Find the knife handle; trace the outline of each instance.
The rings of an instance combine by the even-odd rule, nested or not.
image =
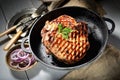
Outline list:
[[[22,33],[22,30],[21,30],[17,32],[13,37],[7,44],[8,45],[5,45],[4,49],[5,51],[9,50],[12,45],[16,42]]]
[[[17,25],[16,25],[12,27],[1,33],[0,32],[0,37],[1,37],[13,31],[17,28]]]

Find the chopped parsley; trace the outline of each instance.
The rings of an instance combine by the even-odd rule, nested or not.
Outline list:
[[[72,29],[66,27],[64,28],[62,24],[58,24],[58,33],[61,33],[63,38],[68,39],[69,33],[72,32]]]
[[[62,24],[58,24],[58,32],[61,33],[63,29],[63,28]]]

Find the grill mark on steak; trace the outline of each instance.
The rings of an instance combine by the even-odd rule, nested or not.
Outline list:
[[[87,24],[84,22],[79,22],[77,23],[74,18],[71,17],[67,15],[62,15],[57,18],[49,22],[50,21],[46,21],[46,23],[41,32],[42,37],[42,41],[44,44],[44,45],[51,53],[54,56],[59,60],[67,64],[72,64],[77,62],[81,60],[85,55],[87,50],[89,49],[90,45],[88,39],[88,31]],[[69,33],[68,38],[68,39],[63,38],[61,33],[58,33],[58,24],[62,24],[64,27],[68,27],[72,29],[72,32]]]

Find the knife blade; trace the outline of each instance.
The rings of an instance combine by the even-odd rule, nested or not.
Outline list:
[[[45,1],[41,0],[42,4],[37,8],[35,12],[31,14],[31,19],[33,19],[37,18],[42,15],[43,11],[48,12],[49,11],[46,4],[44,4],[50,1],[48,0],[49,1]],[[0,37],[4,36],[4,35],[8,34],[13,31],[18,27],[26,23],[27,23],[27,21],[23,23],[19,23],[13,26],[5,31],[1,33],[0,32]],[[51,3],[52,8],[50,9],[54,9],[60,6],[64,1],[65,0],[59,0],[61,1],[56,1],[54,2],[53,0],[53,2],[54,4]],[[58,5],[53,5],[56,4]]]
[[[42,15],[43,11],[48,12],[47,6],[46,6],[44,2],[42,2],[42,3],[31,16],[32,18],[36,18]]]
[[[48,0],[40,0],[42,3],[37,9],[31,16],[33,18],[35,18],[41,16],[43,11],[48,12],[54,9],[62,6],[61,4],[65,2],[65,0],[51,0],[53,2],[51,4],[48,8],[47,3],[51,2],[50,1],[50,0],[47,1]],[[49,8],[50,8],[50,9],[49,10]]]
[[[40,16],[41,16],[41,15],[43,11],[48,11],[47,8],[47,7],[43,2],[36,10],[36,11],[31,14],[31,19],[34,19]],[[16,28],[22,25],[27,23],[28,22],[30,21],[26,21],[22,23],[21,22],[15,25],[1,33],[0,32],[0,37],[4,36],[4,35],[8,34],[13,31],[17,29]]]
[[[0,32],[0,37],[1,37],[13,31],[18,27],[22,25],[23,25],[23,23],[19,23],[15,25],[1,33]]]
[[[40,15],[41,17],[42,12],[46,10],[47,12],[47,7],[44,3],[38,7],[34,13],[32,13],[31,18],[32,19],[23,24],[24,26],[21,27],[21,28],[13,37],[5,46],[3,49],[6,51],[10,49],[10,48],[18,39],[22,33],[29,29],[30,29],[30,28],[37,19]],[[15,29],[17,26],[14,28]],[[30,22],[31,20],[32,22]],[[32,20],[33,20],[34,21],[32,21]],[[30,26],[29,24],[30,23]],[[9,30],[9,32],[10,32],[10,31]]]
[[[44,11],[48,12],[49,10],[48,11],[47,7],[43,1],[41,2],[43,2],[42,5],[39,6],[33,14],[32,12],[31,19],[35,20],[32,22],[31,23],[31,24],[27,26],[26,25],[14,35],[14,36],[8,43],[4,48],[5,51],[9,50],[9,49],[18,39],[23,32],[30,28],[37,19],[38,17],[42,15],[43,11]],[[59,6],[61,4],[57,5],[57,7],[55,6],[53,7],[56,8]],[[27,23],[26,21],[25,25]],[[29,21],[28,20],[28,22],[29,22]]]
[[[22,33],[31,28],[33,24],[37,19],[38,18],[34,19],[33,21],[29,21],[27,24],[23,25],[23,26],[13,37],[5,46],[4,49],[5,51],[9,50],[12,45],[16,42]],[[30,23],[30,24],[29,25],[29,23]]]

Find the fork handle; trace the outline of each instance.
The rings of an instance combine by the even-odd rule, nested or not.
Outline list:
[[[17,32],[13,37],[7,44],[8,45],[5,45],[4,49],[5,51],[9,50],[12,45],[16,42],[22,33],[22,30],[21,30]]]
[[[1,37],[13,31],[18,27],[16,25],[12,27],[1,33],[0,32],[0,37]]]

